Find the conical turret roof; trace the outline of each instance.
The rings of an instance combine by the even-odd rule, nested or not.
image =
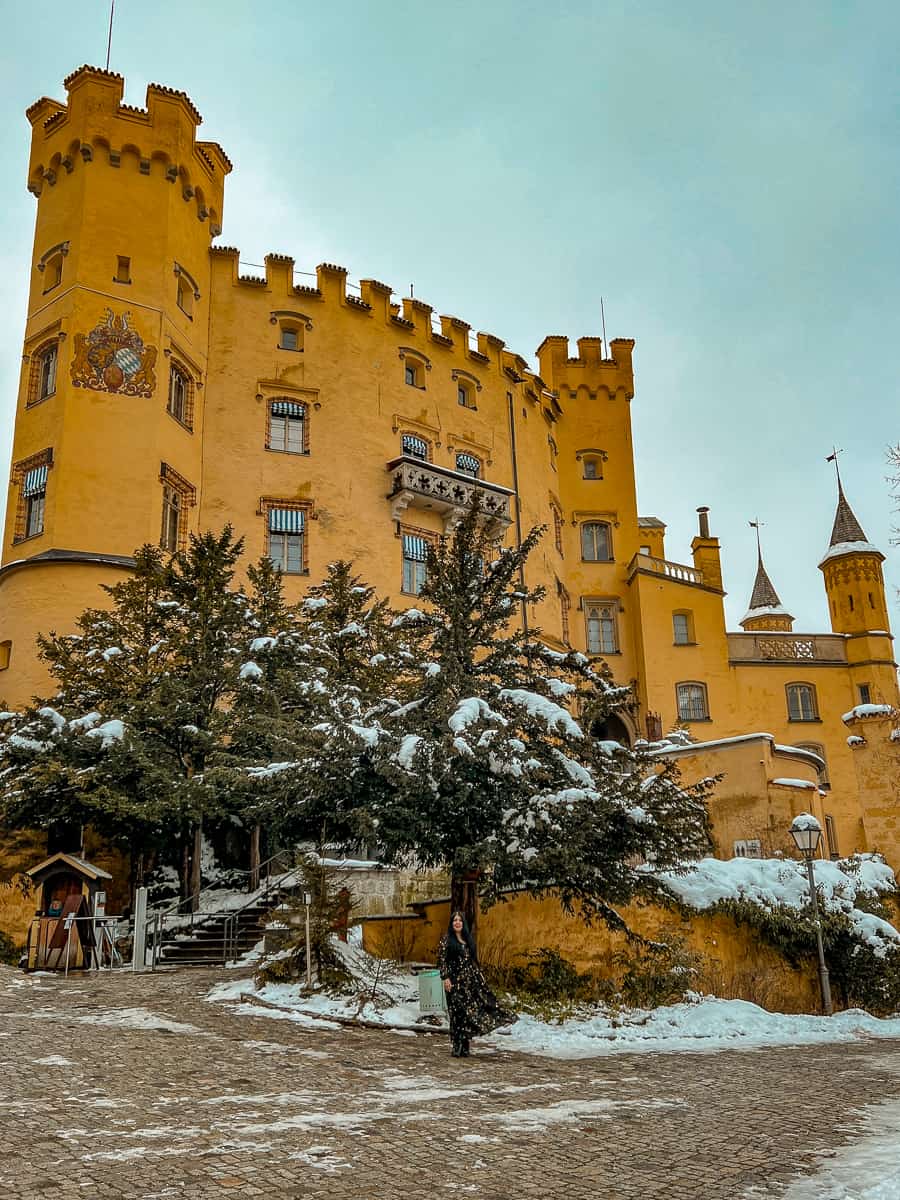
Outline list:
[[[827,560],[851,553],[870,553],[878,555],[882,561],[885,556],[868,540],[844,493],[839,471],[837,475],[838,491],[838,501],[828,549],[819,565],[822,566]]]
[[[858,542],[867,543],[868,540],[858,520],[852,510],[843,491],[842,484],[838,477],[838,503],[829,545],[831,547],[844,543]]]
[[[758,568],[750,601],[749,609],[769,608],[781,606],[781,600],[768,575],[760,555],[758,562]]]
[[[757,531],[758,566],[748,609],[740,623],[743,627],[747,621],[756,621],[762,618],[783,618],[792,622],[794,618],[784,607],[763,563],[759,533],[760,522],[751,522],[751,526]],[[772,628],[781,627],[779,623]]]

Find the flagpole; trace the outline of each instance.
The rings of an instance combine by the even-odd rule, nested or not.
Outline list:
[[[108,41],[106,61],[106,70],[108,71],[110,66],[111,44],[115,6],[115,0],[111,0],[110,14],[108,36]]]

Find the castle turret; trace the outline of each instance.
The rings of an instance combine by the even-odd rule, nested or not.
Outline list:
[[[122,103],[124,79],[111,72],[84,66],[66,78],[67,104],[42,97],[26,111],[33,132],[27,186],[37,200],[34,248],[0,582],[1,637],[17,664],[16,680],[27,696],[44,682],[37,664],[23,675],[17,668],[33,658],[37,631],[68,626],[74,614],[103,597],[96,585],[123,577],[135,547],[150,541],[172,551],[182,545],[193,522],[200,481],[203,396],[207,365],[210,241],[220,230],[224,180],[231,166],[218,144],[196,141],[200,115],[185,93],[151,83],[143,110]]]
[[[790,632],[793,627],[793,617],[784,607],[763,563],[758,522],[751,522],[757,533],[758,566],[748,610],[740,622],[743,629],[748,632],[776,631],[781,632]]]
[[[898,689],[881,564],[885,557],[878,548],[869,542],[844,493],[840,474],[837,470],[838,501],[829,546],[819,566],[823,573],[833,632],[847,636],[847,652],[858,703],[882,703],[898,705]]]

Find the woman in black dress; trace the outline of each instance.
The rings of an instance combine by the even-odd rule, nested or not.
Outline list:
[[[447,997],[453,1057],[467,1057],[470,1053],[470,1039],[487,1033],[514,1020],[516,1016],[502,1008],[488,986],[478,963],[475,946],[463,914],[459,911],[453,911],[446,936],[442,939],[438,951],[438,965]]]

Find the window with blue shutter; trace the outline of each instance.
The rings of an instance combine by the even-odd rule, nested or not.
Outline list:
[[[267,448],[288,453],[303,454],[307,449],[307,437],[306,428],[307,410],[304,404],[292,401],[278,400],[270,403],[269,430]]]
[[[402,591],[411,594],[420,594],[427,577],[428,540],[420,535],[404,534],[402,538],[403,562]]]
[[[268,511],[268,558],[285,574],[299,574],[304,572],[304,544],[305,514],[303,510],[291,508],[271,507]]]
[[[456,470],[476,478],[480,476],[481,462],[477,457],[469,453],[461,452],[456,454]]]
[[[424,439],[412,434],[404,434],[402,437],[402,448],[403,454],[420,459],[424,461],[428,461],[428,444]]]

